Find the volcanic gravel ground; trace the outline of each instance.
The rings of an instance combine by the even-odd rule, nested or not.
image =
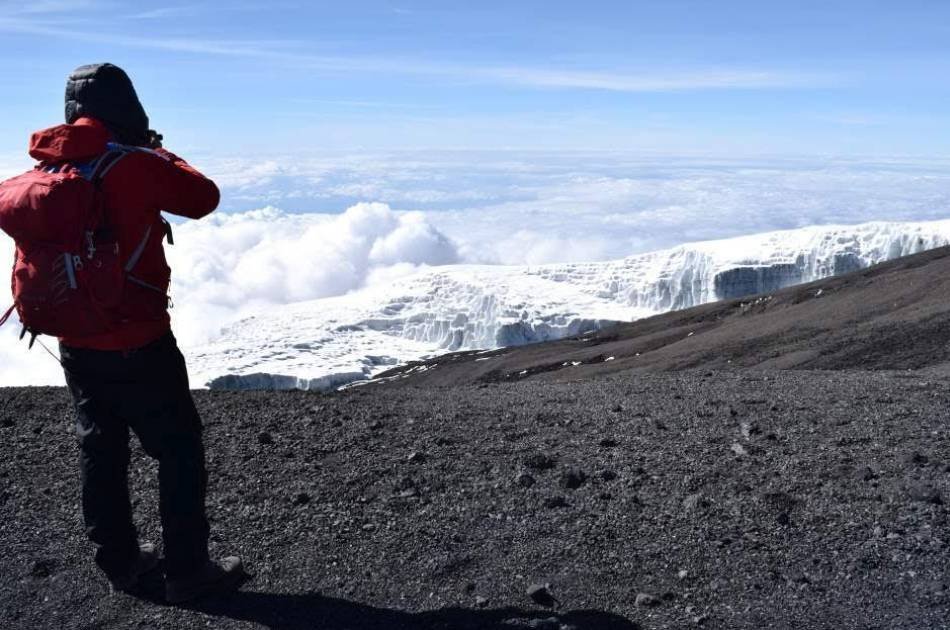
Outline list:
[[[76,447],[67,393],[58,389],[0,389],[0,597],[4,628],[438,628],[546,629],[715,628],[950,628],[950,471],[949,380],[910,372],[736,372],[616,375],[588,382],[524,382],[421,389],[372,385],[332,395],[305,393],[195,393],[206,425],[214,554],[240,552],[255,575],[238,594],[205,601],[190,610],[163,605],[158,577],[152,576],[139,596],[112,594],[94,567],[81,525]],[[143,538],[158,541],[156,468],[135,445],[131,476]]]

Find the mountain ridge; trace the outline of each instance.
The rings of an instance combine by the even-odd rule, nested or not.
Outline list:
[[[706,241],[601,263],[571,263],[525,267],[459,266],[433,268],[342,296],[285,305],[229,325],[216,339],[187,353],[198,383],[209,383],[213,389],[274,388],[330,389],[352,381],[365,380],[390,366],[460,350],[479,350],[544,342],[590,332],[620,322],[629,322],[674,309],[766,291],[859,269],[881,261],[950,244],[950,221],[916,223],[872,223],[853,226],[817,226],[716,241]]]
[[[883,263],[853,273],[786,288],[781,291],[714,303],[668,313],[565,340],[517,348],[506,348],[488,353],[458,353],[389,370],[376,377],[379,382],[404,382],[413,384],[456,385],[465,382],[505,381],[531,379],[560,380],[591,378],[624,371],[743,368],[780,369],[943,369],[950,364],[950,247],[944,247]]]

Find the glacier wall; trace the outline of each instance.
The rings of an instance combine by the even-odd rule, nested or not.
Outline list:
[[[547,266],[528,271],[554,281],[587,285],[605,299],[657,313],[686,308],[713,301],[773,291],[793,285],[853,271],[887,260],[950,244],[950,221],[916,223],[890,223],[878,222],[853,226],[818,226],[715,241],[699,242],[610,262]]]
[[[874,223],[852,226],[821,226],[690,244],[613,261],[521,267],[456,265],[429,269],[380,286],[369,287],[343,296],[286,305],[230,325],[211,343],[188,352],[193,372],[210,387],[226,389],[275,388],[330,389],[369,377],[390,365],[461,349],[484,349],[527,344],[581,334],[612,324],[718,300],[774,291],[795,284],[857,270],[879,262],[950,244],[950,221],[918,223]]]

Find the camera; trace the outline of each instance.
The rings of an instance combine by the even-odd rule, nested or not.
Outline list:
[[[152,129],[148,129],[146,137],[146,147],[152,149],[157,149],[162,147],[163,135]]]

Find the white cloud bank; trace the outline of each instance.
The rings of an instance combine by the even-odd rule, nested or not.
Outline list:
[[[460,259],[454,242],[435,228],[419,212],[397,213],[381,203],[359,203],[339,215],[286,215],[273,208],[238,214],[215,214],[202,221],[180,224],[176,230],[176,245],[167,249],[169,261],[173,269],[174,316],[183,331],[182,342],[188,344],[204,340],[237,315],[276,305],[344,294],[365,285],[368,280],[408,273],[420,266],[454,264]]]
[[[177,337],[185,347],[212,339],[223,326],[246,313],[263,311],[272,306],[343,294],[371,283],[384,282],[426,266],[454,264],[460,260],[455,244],[417,212],[396,213],[383,203],[355,204],[340,215],[286,215],[272,208],[237,214],[215,214],[202,221],[176,225],[176,245],[166,249],[173,272],[173,317]],[[0,385],[29,384],[62,384],[62,376],[56,362],[38,346],[28,353],[24,342],[17,342],[18,322],[10,321],[0,333]],[[12,240],[0,234],[0,256],[12,257]],[[44,338],[48,346],[55,350],[55,341]],[[7,288],[3,304],[11,303]]]
[[[943,219],[950,215],[950,170],[947,163],[895,161],[860,162],[784,160],[733,161],[690,159],[652,159],[614,154],[477,154],[461,153],[317,157],[197,161],[223,186],[224,209],[204,220],[176,225],[176,245],[166,248],[173,271],[174,327],[185,349],[214,338],[222,327],[240,317],[272,306],[344,294],[364,286],[390,282],[423,267],[458,263],[529,264],[613,259],[683,243],[819,224]],[[0,384],[63,384],[58,365],[38,347],[26,353],[25,344],[16,342],[17,325],[9,322],[0,332]],[[12,258],[10,240],[0,234],[0,261]],[[0,307],[9,301],[9,289],[0,290]]]

